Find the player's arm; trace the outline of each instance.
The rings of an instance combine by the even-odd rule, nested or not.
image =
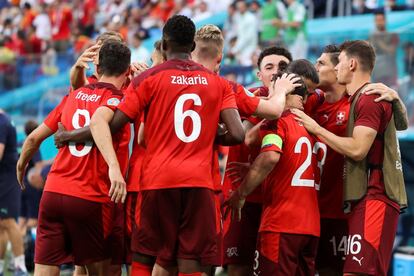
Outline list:
[[[286,94],[292,92],[296,87],[301,85],[300,83],[296,83],[301,79],[293,74],[285,74],[271,82],[271,86],[269,88],[269,93],[270,97],[267,99],[260,99],[258,106],[256,110],[255,115],[270,120],[276,119],[280,117],[284,110],[286,98]]]
[[[397,130],[407,130],[409,122],[408,117],[407,111],[405,106],[398,94],[398,92],[385,85],[381,83],[374,83],[368,85],[364,91],[364,93],[368,95],[373,94],[377,94],[380,96],[374,101],[377,102],[385,100],[392,103],[394,118],[395,125]]]
[[[137,139],[138,144],[143,147],[146,147],[145,143],[144,134],[144,122],[141,122],[138,130]]]
[[[297,116],[297,120],[302,123],[307,130],[321,139],[325,143],[330,147],[337,152],[350,158],[356,161],[360,161],[364,159],[367,155],[372,145],[377,134],[377,131],[372,128],[364,126],[356,126],[353,131],[352,137],[341,137],[336,135],[331,132],[320,126],[310,117],[303,112],[297,109],[293,109],[292,112]]]
[[[55,144],[58,148],[62,147],[69,142],[83,143],[89,141],[93,141],[92,134],[89,125],[82,128],[68,131],[64,127],[60,122],[58,125],[58,129],[54,136]],[[117,110],[114,115],[112,120],[109,125],[110,126],[110,130],[112,134],[117,133],[130,119],[121,111]]]
[[[126,194],[126,184],[121,171],[114,147],[113,146],[112,137],[110,129],[109,124],[114,117],[114,111],[107,107],[101,106],[96,110],[91,119],[90,125],[90,129],[94,140],[104,159],[108,165],[109,169],[109,176],[111,183],[111,187],[109,193],[111,200],[117,203],[121,200],[122,204],[125,200]]]
[[[85,70],[90,68],[89,67],[88,62],[92,62],[97,55],[99,50],[101,46],[101,44],[95,44],[87,49],[80,55],[75,64],[71,67],[70,72],[70,80],[71,86],[74,90],[88,84],[89,83],[86,77]]]
[[[235,145],[243,143],[245,136],[244,129],[237,109],[233,108],[228,108],[223,110],[222,110],[220,114],[221,120],[225,125],[227,130],[223,135],[217,136],[216,141],[217,144],[228,146]]]
[[[33,132],[29,134],[24,143],[22,149],[19,159],[17,163],[17,179],[22,189],[24,189],[23,176],[24,176],[27,165],[39,148],[41,143],[48,137],[54,133],[46,124],[42,123],[41,125],[36,128]]]
[[[245,140],[245,144],[250,147],[257,145],[260,145],[260,128],[264,120],[262,120],[262,121],[248,129],[249,130],[246,130]]]
[[[226,203],[229,209],[226,210],[226,216],[231,208],[232,214],[233,219],[235,214],[240,222],[241,216],[241,208],[243,207],[246,197],[259,186],[273,169],[278,162],[280,157],[280,153],[273,151],[267,151],[259,154],[251,166],[246,176],[243,180],[241,184],[235,192],[234,192]]]

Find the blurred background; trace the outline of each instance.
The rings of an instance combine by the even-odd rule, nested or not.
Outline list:
[[[373,82],[382,82],[396,89],[405,103],[409,114],[410,129],[399,134],[406,183],[410,201],[414,200],[414,0],[283,0],[239,1],[235,3],[230,0],[89,0],[82,1],[44,0],[21,1],[17,0],[0,0],[0,107],[11,115],[17,128],[19,141],[25,140],[24,125],[30,119],[39,122],[60,102],[61,97],[69,92],[69,70],[81,53],[94,42],[94,38],[104,31],[113,30],[122,34],[132,51],[132,61],[150,63],[150,55],[154,42],[160,38],[162,25],[171,15],[180,14],[191,17],[198,27],[208,23],[217,25],[223,30],[225,37],[225,52],[221,72],[223,76],[248,86],[256,86],[256,60],[262,48],[271,45],[283,45],[290,49],[294,59],[306,58],[314,62],[326,44],[338,43],[351,39],[365,39],[371,41],[376,49],[377,59],[373,76]],[[409,209],[402,215],[396,245],[414,246],[414,206],[410,205]],[[41,147],[42,160],[52,159],[57,152],[50,138]],[[395,267],[396,275],[414,275],[414,267],[411,274],[405,274]]]

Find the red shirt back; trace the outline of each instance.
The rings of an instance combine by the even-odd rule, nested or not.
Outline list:
[[[266,179],[264,184],[263,197],[263,210],[259,232],[267,231],[300,234],[304,234],[316,236],[320,236],[320,219],[318,206],[317,193],[314,184],[313,155],[313,151],[315,147],[314,138],[307,132],[305,128],[296,121],[294,115],[287,110],[278,120],[270,121],[266,121],[261,127],[260,133],[262,138],[262,146],[261,153],[269,151],[275,151],[281,154],[279,161],[275,167]]]
[[[135,122],[139,121],[141,112],[145,111],[145,142],[147,147],[143,163],[140,190],[188,187],[203,187],[213,189],[213,144],[216,134],[220,111],[229,108],[237,108],[232,88],[227,81],[190,60],[176,60],[168,61],[150,69],[133,79],[126,92],[125,100],[119,105],[119,109]]]
[[[84,144],[70,144],[60,149],[53,165],[47,179],[44,190],[48,191],[77,197],[92,201],[101,202],[107,202],[111,200],[108,196],[110,183],[108,176],[108,168],[102,156],[96,146],[93,146],[92,141]],[[90,119],[97,108],[101,106],[106,106],[114,110],[122,98],[122,93],[111,84],[105,83],[95,83],[78,89],[70,93],[66,98],[64,106],[60,109],[62,113],[53,117],[58,118],[67,130],[77,129],[89,125]],[[120,143],[122,139],[129,141],[129,136],[121,132],[114,137],[114,144],[122,170],[125,172],[128,157],[127,142]]]

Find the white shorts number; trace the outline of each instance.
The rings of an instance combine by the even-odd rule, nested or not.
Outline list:
[[[174,124],[175,132],[178,138],[184,142],[189,143],[195,141],[199,137],[201,130],[201,119],[199,115],[196,111],[192,110],[188,110],[183,112],[184,104],[187,100],[192,100],[196,106],[201,106],[202,102],[200,97],[196,94],[182,94],[177,100],[174,110]],[[184,122],[186,117],[190,117],[192,121],[193,125],[193,129],[190,135],[186,135],[184,128]]]
[[[82,109],[77,109],[72,118],[72,125],[75,129],[79,129],[83,127],[88,126],[90,123],[90,115],[88,110]],[[81,150],[77,150],[76,143],[74,142],[69,142],[69,150],[71,154],[77,157],[82,157],[86,155],[91,151],[93,143],[90,140],[88,143],[87,141]],[[82,126],[79,125],[81,115],[82,116],[83,116],[85,120],[85,124]]]

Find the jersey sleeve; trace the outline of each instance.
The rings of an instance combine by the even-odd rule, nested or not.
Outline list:
[[[66,96],[64,96],[60,103],[51,111],[45,119],[44,121],[45,125],[51,129],[52,131],[56,132],[58,128],[58,124],[61,120],[61,118],[62,112],[65,106],[68,96],[67,94]]]
[[[256,111],[260,101],[260,99],[254,96],[254,94],[249,91],[244,87],[241,85],[236,85],[236,99],[237,107],[242,117],[248,117],[254,114]]]
[[[221,110],[223,110],[231,108],[237,109],[237,107],[234,90],[228,82],[222,81],[222,82],[224,85],[223,90],[224,88],[223,95],[223,99],[222,103]]]
[[[362,95],[358,100],[356,107],[356,113],[357,115],[355,121],[355,126],[363,126],[371,128],[378,132],[380,129],[381,123],[385,110],[382,102],[377,103],[373,101],[378,97],[375,95]]]
[[[283,153],[283,142],[285,139],[285,133],[283,125],[280,119],[278,120],[266,121],[261,125],[260,130],[260,137],[262,142],[261,145],[261,152],[276,151],[274,152]]]
[[[131,120],[135,120],[139,115],[140,117],[141,112],[144,108],[149,102],[152,95],[152,90],[148,88],[148,81],[142,81],[138,83],[136,81],[132,81],[128,87],[125,92],[125,96],[117,108],[128,116]]]
[[[315,111],[319,105],[320,106],[324,101],[324,93],[320,90],[315,90],[315,92],[309,95],[304,106],[304,112],[311,117],[315,115]]]
[[[104,94],[104,98],[101,106],[103,106],[107,107],[113,111],[115,112],[119,105],[123,97],[122,92],[118,91],[116,91],[120,93],[117,93],[113,91],[108,91],[108,92]]]

